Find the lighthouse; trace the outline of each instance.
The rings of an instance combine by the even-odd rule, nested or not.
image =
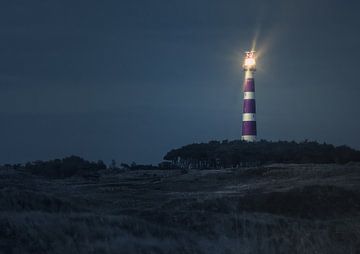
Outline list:
[[[255,51],[245,52],[245,58],[244,62],[243,67],[245,73],[245,77],[243,89],[244,94],[243,107],[242,130],[242,140],[250,142],[256,141],[257,132],[256,121],[256,113],[255,92],[255,88],[254,75],[256,68]]]

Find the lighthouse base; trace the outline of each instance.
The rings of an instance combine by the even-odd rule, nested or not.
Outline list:
[[[251,142],[255,142],[256,140],[256,136],[254,135],[245,135],[240,138],[244,141]]]

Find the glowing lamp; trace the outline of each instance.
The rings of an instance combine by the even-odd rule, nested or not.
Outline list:
[[[245,59],[243,66],[244,70],[246,70],[255,71],[256,69],[255,51],[248,51],[250,52],[246,52]]]

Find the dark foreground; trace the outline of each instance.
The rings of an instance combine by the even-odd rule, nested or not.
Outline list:
[[[11,170],[0,171],[0,253],[60,253],[200,253],[252,253],[360,253],[360,164],[349,164],[344,166],[334,165],[273,165],[264,167],[232,170],[194,170],[111,172],[102,173],[99,177],[91,176],[87,178],[76,177],[58,180],[44,178],[19,171]]]

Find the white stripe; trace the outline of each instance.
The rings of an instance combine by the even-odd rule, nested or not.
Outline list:
[[[253,71],[247,70],[245,72],[245,79],[252,78],[253,78]]]
[[[243,121],[255,121],[256,119],[256,117],[254,113],[243,113]]]
[[[252,135],[244,135],[243,137],[242,135],[242,140],[250,142],[252,142],[256,141],[256,136]]]
[[[244,99],[255,99],[255,93],[253,92],[244,92]]]

